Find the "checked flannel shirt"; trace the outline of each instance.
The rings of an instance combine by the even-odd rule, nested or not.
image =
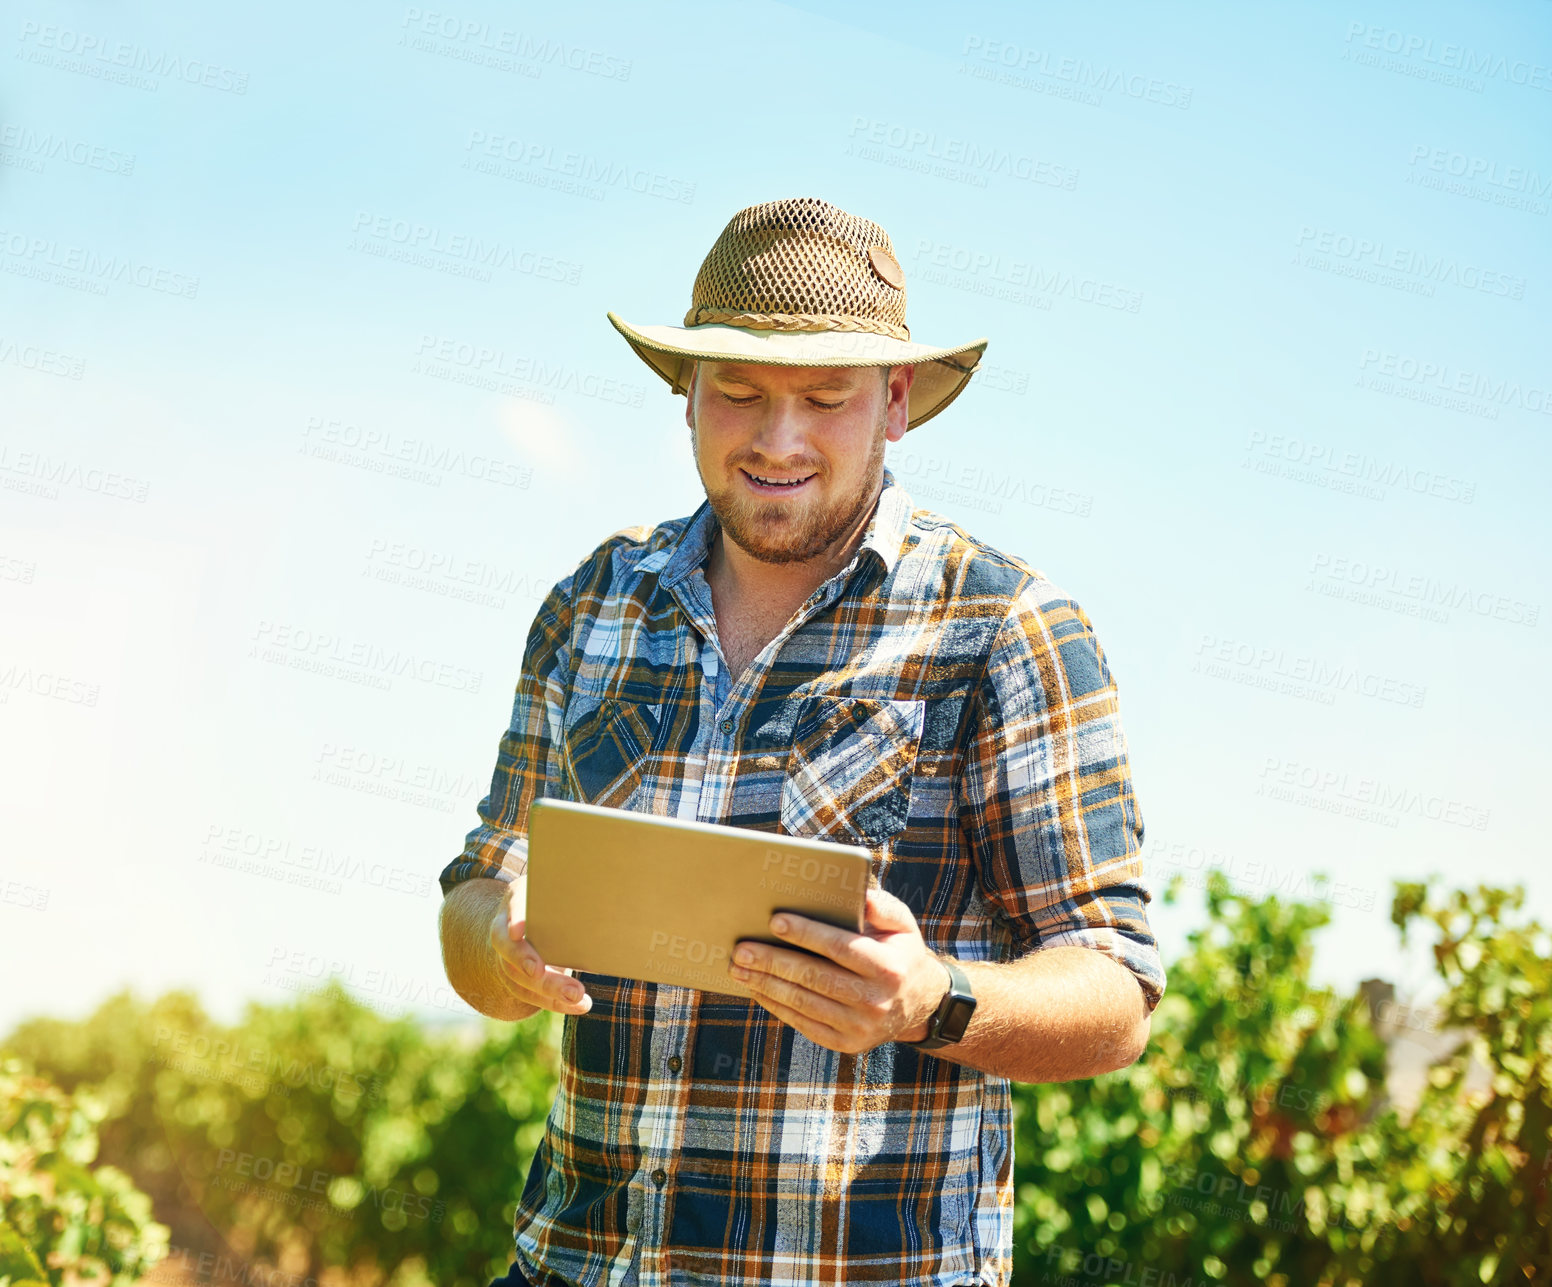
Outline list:
[[[1086,614],[1042,575],[913,503],[886,469],[881,497],[854,559],[813,594],[740,678],[726,675],[703,567],[717,523],[707,503],[690,517],[613,535],[550,592],[533,623],[491,787],[462,853],[440,873],[444,894],[469,877],[510,879],[522,869],[529,804],[545,796],[865,846],[882,885],[910,906],[930,947],[969,960],[1003,960],[1040,947],[1077,944],[1105,952],[1132,971],[1152,1008],[1166,983],[1145,910],[1150,894],[1138,853],[1144,829],[1133,789],[1114,682]],[[857,1056],[827,1051],[742,997],[582,974],[593,1008],[564,1020],[561,1082],[515,1217],[517,1264],[535,1283],[624,1284],[1005,1283],[1010,1272],[1013,1202],[1009,1082],[892,1042]]]

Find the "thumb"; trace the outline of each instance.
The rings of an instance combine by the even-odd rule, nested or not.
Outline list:
[[[514,883],[509,893],[507,902],[508,936],[514,941],[521,940],[526,934],[526,888]]]
[[[918,932],[918,926],[913,914],[903,901],[880,887],[874,886],[866,891],[865,919],[868,924],[883,930],[895,932]]]

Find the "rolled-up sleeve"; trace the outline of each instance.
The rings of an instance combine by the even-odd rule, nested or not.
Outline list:
[[[458,884],[474,877],[487,877],[510,882],[526,870],[528,811],[535,798],[564,796],[561,731],[569,678],[571,601],[575,573],[551,589],[536,616],[528,636],[508,727],[500,739],[490,791],[478,806],[479,825],[468,833],[462,852],[444,867],[439,880],[444,897]]]
[[[1019,950],[1074,945],[1102,950],[1135,974],[1151,1012],[1165,992],[1165,972],[1145,910],[1151,897],[1140,854],[1144,829],[1132,782],[1116,687],[1088,616],[1047,581],[1034,578],[1022,588],[996,634],[976,697],[962,788],[962,818],[970,836],[982,891],[998,916],[1005,918]]]

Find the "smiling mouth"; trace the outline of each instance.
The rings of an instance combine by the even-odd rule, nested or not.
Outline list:
[[[809,474],[794,478],[784,478],[756,474],[741,468],[742,473],[761,491],[790,491],[798,489],[815,475]]]

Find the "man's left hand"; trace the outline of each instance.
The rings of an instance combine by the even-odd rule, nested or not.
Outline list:
[[[823,957],[747,940],[737,943],[730,973],[752,990],[755,1000],[767,1011],[819,1045],[841,1053],[857,1054],[889,1041],[920,1041],[926,1036],[926,1023],[949,988],[948,971],[926,945],[910,909],[896,897],[875,886],[866,892],[864,934],[858,934],[788,912],[777,913],[771,920],[772,933],[783,941]]]

